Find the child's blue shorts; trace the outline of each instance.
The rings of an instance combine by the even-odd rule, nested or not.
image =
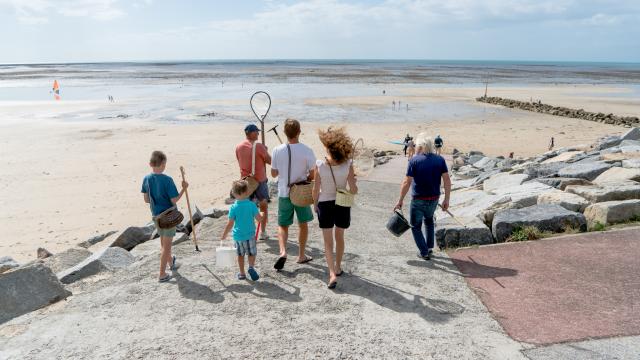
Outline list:
[[[256,256],[257,254],[257,248],[256,241],[253,237],[249,240],[241,241],[235,241],[236,245],[236,251],[238,256]]]

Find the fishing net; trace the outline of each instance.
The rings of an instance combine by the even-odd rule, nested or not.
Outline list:
[[[256,117],[259,121],[263,122],[266,116],[270,109],[271,105],[271,100],[270,95],[263,91],[258,91],[252,95],[250,101],[250,105],[253,112]]]
[[[374,167],[374,153],[372,149],[369,149],[364,146],[364,142],[362,138],[359,138],[355,143],[354,148],[353,161],[354,171],[357,176],[367,176],[373,171]]]

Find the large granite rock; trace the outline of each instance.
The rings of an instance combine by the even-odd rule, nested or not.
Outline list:
[[[512,207],[519,208],[530,206],[537,204],[538,196],[553,189],[552,187],[538,182],[532,181],[533,182],[528,182],[521,185],[508,186],[500,187],[492,191],[492,194],[504,197],[509,197],[512,203],[514,203]]]
[[[151,236],[155,230],[155,226],[151,223],[146,226],[142,227],[130,227],[123,231],[115,240],[109,247],[118,247],[122,248],[126,250],[130,250],[139,244],[143,243],[151,239]]]
[[[597,203],[589,206],[585,209],[584,214],[590,227],[598,223],[605,225],[618,223],[627,221],[634,218],[640,217],[640,200],[634,199],[635,200],[614,201]]]
[[[456,175],[462,178],[473,178],[479,176],[482,172],[481,170],[469,165],[468,165],[460,167]]]
[[[492,192],[499,189],[511,187],[518,186],[528,179],[528,175],[524,174],[518,174],[498,173],[485,180],[483,184],[483,189],[488,192]]]
[[[184,216],[183,222],[176,227],[176,231],[181,232],[188,234],[192,233],[191,220],[189,217],[188,209],[181,210]],[[192,212],[192,217],[194,225],[197,225],[204,217],[203,213],[197,206],[193,205],[191,210]]]
[[[539,182],[553,187],[564,191],[568,185],[593,185],[590,181],[584,179],[574,178],[567,178],[554,177],[550,178],[539,178],[535,180]]]
[[[610,136],[601,140],[597,148],[598,150],[602,150],[610,148],[619,145],[622,140],[622,137],[618,136]]]
[[[624,154],[631,154],[636,155],[634,154],[640,153],[640,145],[630,145],[626,146],[621,146],[619,147],[621,152]]]
[[[537,205],[520,209],[513,209],[498,211],[493,218],[492,231],[496,242],[503,242],[517,229],[527,226],[533,226],[542,231],[557,232],[563,232],[569,227],[586,231],[586,220],[583,214],[570,211],[556,204],[546,204],[542,205]]]
[[[622,160],[622,167],[625,168],[636,169],[640,168],[640,158],[636,158],[632,159],[628,159]]]
[[[586,186],[576,185],[571,185],[566,187],[565,191],[579,195],[593,203],[621,200],[636,199],[640,199],[640,183],[632,181],[625,181],[623,182],[610,182],[599,185]]]
[[[78,246],[84,248],[88,248],[98,243],[103,241],[107,238],[116,233],[118,232],[116,231],[109,231],[109,232],[97,235],[86,240],[82,242],[78,243]]]
[[[462,226],[450,217],[437,220],[436,229],[436,240],[439,248],[444,249],[450,247],[461,247],[475,245],[483,245],[493,243],[493,238],[490,229],[481,221],[476,217],[466,217],[458,219],[467,227]]]
[[[640,128],[636,127],[632,128],[623,135],[622,134],[621,140],[623,141],[628,140],[632,140],[639,141],[640,139]]]
[[[558,171],[558,176],[563,177],[582,178],[591,181],[598,177],[601,174],[613,166],[613,165],[604,162],[600,162],[581,162],[575,163],[563,168]]]
[[[565,162],[570,161],[579,156],[584,154],[584,151],[566,151],[556,156],[543,161],[542,163],[545,164],[560,162]]]
[[[20,266],[14,259],[8,256],[4,256],[0,257],[0,274]]]
[[[71,248],[45,259],[41,261],[55,273],[57,273],[74,266],[80,263],[92,255],[92,252],[86,249],[77,247],[79,248]]]
[[[556,176],[560,170],[569,166],[569,164],[564,162],[553,162],[551,163],[542,164],[534,163],[530,164],[525,167],[524,172],[526,174],[531,178],[535,178],[552,176]]]
[[[105,271],[114,271],[126,267],[135,262],[135,257],[128,252],[128,251],[118,247],[109,247],[95,254],[73,267],[58,273],[57,275],[62,283],[68,284]]]
[[[212,208],[205,209],[202,213],[205,218],[212,218],[216,219],[224,216],[228,214],[229,210],[227,209],[223,209],[211,207]]]
[[[540,195],[537,200],[538,205],[547,204],[555,204],[559,205],[568,210],[576,212],[583,212],[586,207],[590,205],[589,201],[582,197],[578,195],[558,190],[550,191]]]
[[[11,319],[67,298],[71,293],[65,289],[53,272],[49,268],[38,262],[18,268],[12,271],[0,275],[0,324],[8,321]]]
[[[598,176],[593,182],[593,183],[598,185],[610,182],[617,182],[630,180],[635,181],[640,181],[640,169],[633,169],[617,167],[614,167],[607,170]]]
[[[456,216],[465,217],[470,217],[477,216],[487,209],[491,208],[499,204],[507,203],[511,201],[510,197],[489,194],[481,190],[462,190],[458,191],[452,192],[450,203],[450,209]]]

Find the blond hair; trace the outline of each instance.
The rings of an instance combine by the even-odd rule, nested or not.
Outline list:
[[[153,151],[150,158],[150,165],[153,167],[158,167],[162,165],[167,159],[166,155],[161,151]]]
[[[434,148],[433,139],[425,133],[421,133],[417,136],[416,145],[417,151],[426,154],[434,153]]]
[[[236,196],[240,196],[247,192],[248,188],[248,182],[245,180],[238,180],[233,182],[232,187],[232,193]]]

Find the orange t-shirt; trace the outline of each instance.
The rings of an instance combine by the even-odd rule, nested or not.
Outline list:
[[[237,159],[240,167],[241,177],[247,176],[251,174],[252,164],[252,145],[249,140],[245,140],[237,145],[235,150]],[[266,161],[268,156],[268,152],[265,146],[261,143],[256,142],[255,171],[254,177],[259,182],[267,181],[266,170]]]

